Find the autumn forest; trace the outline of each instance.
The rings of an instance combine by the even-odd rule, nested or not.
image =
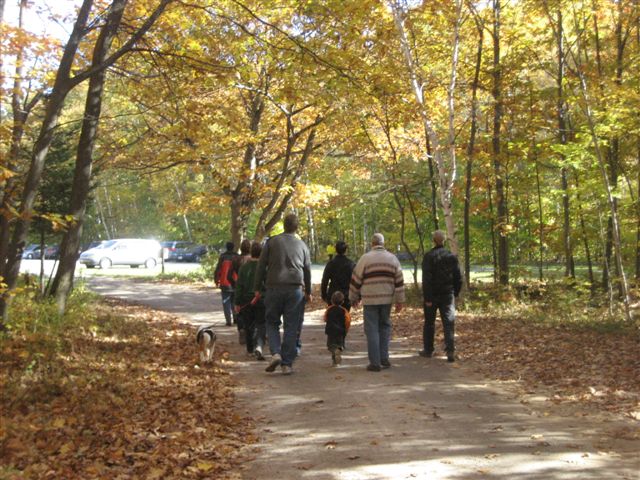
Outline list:
[[[625,0],[0,0],[0,478],[227,479],[373,478],[494,479],[637,478],[640,431],[640,1]],[[222,299],[212,274],[227,241],[262,240],[283,231],[282,219],[293,211],[301,221],[298,233],[311,250],[312,272],[318,278],[336,241],[344,240],[354,261],[368,250],[373,233],[384,233],[386,246],[402,263],[406,303],[393,310],[387,363],[369,370],[362,311],[354,305],[342,361],[329,366],[325,333],[326,314],[316,278],[297,332],[295,376],[268,369],[246,348],[246,333],[224,318]],[[466,281],[455,305],[455,352],[443,352],[442,325],[437,320],[435,350],[426,351],[420,267],[435,230],[447,232],[447,247],[457,255]],[[141,239],[158,252],[148,265],[79,265],[80,251],[108,239]],[[189,272],[166,270],[156,240],[192,242],[210,250]],[[196,327],[208,323],[212,332],[211,362],[198,361]],[[26,255],[29,247],[41,248],[41,260]],[[47,257],[45,246],[57,248],[55,260]]]
[[[493,266],[494,281],[503,285],[523,279],[573,278],[617,295],[629,306],[629,287],[640,274],[640,140],[639,97],[640,8],[635,1],[493,1],[489,2],[345,1],[98,1],[84,0],[67,19],[70,36],[62,40],[29,32],[21,24],[36,8],[19,1],[19,19],[2,23],[2,218],[0,257],[7,289],[15,289],[21,249],[42,230],[62,240],[60,266],[51,293],[61,299],[70,293],[76,252],[83,241],[126,236],[189,239],[221,246],[226,239],[263,238],[273,232],[285,212],[295,210],[304,220],[304,237],[320,263],[326,245],[343,238],[360,254],[374,230],[386,233],[390,247],[418,265],[435,229],[447,230],[450,248],[460,256],[469,283],[474,265]]]

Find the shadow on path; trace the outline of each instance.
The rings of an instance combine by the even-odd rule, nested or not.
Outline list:
[[[425,359],[417,356],[415,347],[392,341],[391,354],[392,368],[378,373],[366,371],[366,345],[361,325],[354,325],[348,337],[342,367],[333,368],[325,343],[321,311],[307,313],[302,337],[303,351],[291,376],[264,372],[265,363],[252,360],[237,342],[236,328],[224,327],[219,294],[178,285],[134,283],[116,279],[98,279],[90,287],[99,293],[134,301],[183,316],[191,323],[214,323],[224,346],[230,353],[229,369],[239,379],[238,405],[257,420],[257,432],[262,441],[247,454],[252,458],[245,464],[243,476],[248,479],[270,478],[285,479],[515,479],[639,479],[638,441],[609,438],[604,447],[601,440],[615,426],[599,418],[558,416],[548,412],[536,412],[496,384],[483,380],[459,363],[451,364],[440,358]]]

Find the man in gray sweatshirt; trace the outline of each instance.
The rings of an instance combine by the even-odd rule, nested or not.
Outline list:
[[[272,372],[281,364],[283,374],[291,374],[293,361],[296,355],[296,343],[305,303],[311,296],[311,282],[310,255],[307,245],[295,235],[299,223],[296,215],[290,214],[284,218],[284,232],[269,239],[264,246],[259,260],[255,277],[255,291],[258,296],[263,279],[265,283],[265,319],[267,336],[272,357],[265,371]],[[280,317],[284,326],[282,338],[280,332]]]

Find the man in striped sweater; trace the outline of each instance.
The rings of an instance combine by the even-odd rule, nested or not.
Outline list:
[[[352,306],[357,307],[361,301],[363,305],[364,325],[367,342],[369,363],[367,370],[376,372],[391,366],[389,359],[389,346],[391,335],[391,322],[390,318],[392,303],[396,305],[395,311],[400,312],[405,299],[403,273],[398,259],[384,248],[384,236],[379,233],[375,233],[372,238],[372,249],[361,257],[354,268],[351,279],[349,295]]]

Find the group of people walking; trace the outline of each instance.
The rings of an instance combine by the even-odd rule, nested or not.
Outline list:
[[[266,360],[264,353],[265,339],[271,355],[265,371],[274,372],[279,366],[285,375],[291,374],[293,364],[299,352],[305,304],[311,300],[311,265],[309,249],[296,234],[299,225],[297,215],[290,214],[284,218],[284,233],[272,237],[262,245],[257,242],[242,241],[240,256],[234,252],[234,243],[227,243],[227,251],[220,256],[215,272],[215,282],[222,292],[224,314],[227,325],[237,324],[240,342],[245,344],[248,352],[260,360]],[[346,256],[347,244],[341,241],[335,243],[335,253],[324,269],[320,290],[322,298],[328,305],[324,315],[328,349],[331,353],[333,365],[340,365],[351,321],[350,310],[362,304],[368,356],[367,371],[377,372],[390,367],[389,350],[391,335],[391,312],[394,305],[396,314],[402,310],[405,299],[403,272],[397,257],[385,249],[384,235],[375,232],[371,240],[371,249],[355,263]],[[434,248],[424,255],[422,266],[424,310],[423,347],[419,356],[430,357],[434,354],[435,317],[439,310],[442,320],[447,358],[452,363],[455,359],[455,300],[462,286],[462,278],[457,258],[444,247],[445,235],[439,230],[433,233]]]

